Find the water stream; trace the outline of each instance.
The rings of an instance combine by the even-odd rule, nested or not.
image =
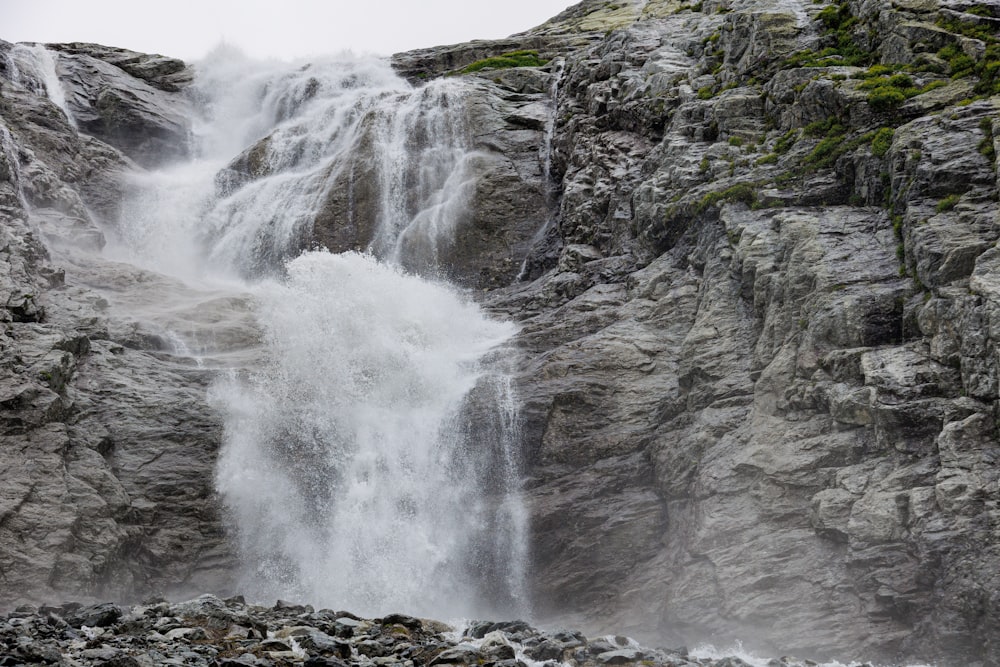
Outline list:
[[[9,54],[11,80],[40,96],[49,98],[65,115],[72,126],[77,126],[67,106],[64,91],[56,71],[56,60],[54,54],[41,44],[15,44]]]
[[[106,256],[183,283],[197,313],[242,301],[250,302],[259,333],[251,353],[225,363],[197,328],[170,327],[166,334],[176,352],[223,370],[210,398],[225,416],[225,437],[218,468],[218,490],[233,519],[242,565],[240,589],[261,602],[283,597],[372,616],[395,611],[440,617],[524,613],[525,513],[518,494],[517,407],[502,360],[515,326],[488,318],[464,293],[437,279],[436,248],[463,215],[475,176],[462,115],[463,83],[444,80],[413,89],[382,60],[345,57],[307,64],[253,63],[221,49],[200,64],[194,90],[203,112],[193,125],[199,149],[190,162],[132,175],[122,218],[110,236]],[[331,197],[348,202],[333,223],[351,227],[360,213],[350,204],[375,187],[371,244],[357,252],[332,253],[307,243],[314,221],[328,209]]]

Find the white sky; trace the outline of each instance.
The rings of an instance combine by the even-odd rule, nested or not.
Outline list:
[[[139,0],[0,0],[0,39],[8,41],[62,42],[84,41],[177,57],[196,61],[221,42],[234,45],[254,57],[287,59],[333,53],[348,49],[360,53],[389,54],[415,48],[502,37],[537,26],[577,1],[571,0],[160,0],[151,3]]]

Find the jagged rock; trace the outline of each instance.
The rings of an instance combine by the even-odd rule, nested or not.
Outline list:
[[[93,57],[118,67],[130,75],[168,92],[178,92],[191,83],[193,76],[192,70],[184,61],[155,54],[148,54],[90,43],[70,43],[66,44],[49,44],[50,48],[63,53]]]
[[[83,626],[94,627],[107,627],[113,625],[123,615],[123,610],[119,607],[115,605],[107,603],[95,605],[78,609],[67,615],[65,619],[70,626],[75,628],[79,628]]]
[[[525,667],[524,622],[488,624],[512,630],[493,630],[481,650],[467,642],[473,638],[435,621],[427,621],[407,635],[387,634],[378,639],[386,656],[370,659],[364,650],[373,640],[360,637],[340,644],[339,657],[309,645],[305,639],[323,634],[318,628],[332,612],[324,609],[315,614],[295,615],[287,608],[264,607],[203,596],[199,599],[173,605],[165,603],[121,609],[121,622],[103,627],[84,627],[82,631],[50,624],[39,610],[24,608],[0,621],[0,664],[44,663],[53,664],[64,661],[83,667],[102,665],[157,665],[164,664],[254,666],[277,664],[301,664],[322,667],[356,667],[373,664],[399,664],[411,659],[416,664],[471,664],[504,667]],[[569,637],[582,648],[579,655],[565,660],[570,667],[592,667],[596,664],[624,664],[620,658],[639,658],[645,667],[713,667],[737,665],[733,658],[686,660],[686,653],[634,647],[607,652],[605,640],[588,641],[578,633],[549,633],[531,629],[531,639],[557,643]],[[163,634],[155,631],[176,624],[178,617],[206,607],[217,615],[244,618],[252,626],[265,628],[273,637],[237,637],[218,634],[212,618],[193,618],[191,623]],[[785,658],[781,663],[793,667],[805,667],[808,663]],[[362,622],[376,628],[378,619]],[[615,638],[626,645],[627,638]],[[90,609],[114,606],[103,604]]]
[[[184,73],[183,62],[85,44],[72,44],[59,51],[57,68],[65,91],[67,107],[81,130],[117,148],[143,166],[150,166],[189,155],[190,145],[190,108],[186,98],[177,93],[187,82],[186,78],[165,79],[164,75]]]

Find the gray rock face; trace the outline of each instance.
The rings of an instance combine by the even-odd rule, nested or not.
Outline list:
[[[224,585],[229,556],[213,494],[212,473],[220,426],[204,398],[209,376],[162,352],[155,338],[139,335],[109,311],[109,301],[93,289],[115,289],[106,281],[135,279],[112,266],[92,267],[73,263],[74,250],[99,250],[105,241],[96,220],[115,216],[122,197],[122,174],[135,165],[118,150],[94,137],[78,134],[58,106],[5,78],[0,103],[0,165],[4,174],[0,188],[0,440],[4,451],[0,482],[0,563],[3,605],[62,596],[132,598],[152,590],[209,590]],[[132,77],[120,71],[99,85],[111,88]]]
[[[567,57],[559,95],[553,161],[561,202],[556,227],[527,263],[549,269],[541,278],[492,294],[487,303],[522,322],[526,430],[539,614],[599,631],[624,630],[655,639],[738,638],[768,650],[826,656],[920,657],[958,663],[996,660],[995,537],[991,531],[997,486],[990,468],[997,446],[996,354],[990,324],[998,224],[995,163],[986,149],[996,101],[956,104],[975,82],[960,80],[914,98],[890,118],[875,109],[850,77],[865,72],[857,67],[789,67],[783,59],[827,39],[810,3],[730,5],[730,13],[668,9],[637,2],[626,25]],[[885,12],[870,25],[869,62],[896,62],[906,21],[934,22],[937,5],[928,9]],[[560,31],[603,11],[584,2],[545,30]],[[894,130],[891,143],[874,152],[871,133],[884,126]],[[801,129],[833,116],[840,129]],[[907,54],[932,48],[906,36]]]

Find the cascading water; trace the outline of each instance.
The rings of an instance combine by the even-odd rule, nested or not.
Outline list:
[[[469,149],[460,108],[460,96],[451,82],[435,81],[415,93],[401,96],[393,107],[381,109],[377,116],[375,134],[386,158],[379,160],[380,220],[370,247],[376,253],[394,263],[421,271],[433,270],[437,263],[437,240],[450,235],[465,213],[475,184],[474,164],[477,154]]]
[[[486,320],[474,306],[460,300],[447,288],[407,275],[366,255],[307,253],[288,264],[289,280],[260,287],[258,317],[264,323],[271,362],[248,386],[238,385],[220,395],[230,411],[226,448],[220,466],[220,488],[235,512],[261,594],[320,600],[373,614],[399,608],[421,613],[469,614],[483,605],[477,579],[498,576],[494,563],[477,563],[479,556],[494,549],[495,528],[481,492],[491,469],[490,452],[513,444],[489,440],[507,430],[480,423],[472,434],[463,422],[467,398],[481,378],[478,360],[512,333],[509,325]]]
[[[15,44],[9,54],[11,66],[11,80],[40,95],[48,97],[65,115],[70,124],[75,127],[76,123],[66,104],[65,93],[56,71],[56,60],[54,54],[41,44]]]
[[[195,129],[203,149],[190,163],[135,176],[120,227],[109,252],[188,281],[238,280],[252,298],[264,348],[258,365],[218,382],[212,397],[226,416],[225,439],[218,468],[218,488],[234,519],[244,565],[241,589],[260,600],[286,597],[373,615],[394,611],[441,616],[524,612],[525,515],[518,499],[517,407],[497,350],[515,331],[512,324],[492,321],[453,287],[408,273],[407,268],[435,275],[436,246],[462,217],[474,175],[475,154],[468,149],[462,119],[462,83],[444,80],[413,90],[381,60],[337,59],[300,67],[256,66],[219,52],[202,64],[196,86],[207,113]],[[359,155],[374,165],[378,210],[368,254],[302,250],[303,240],[332,188],[347,184],[351,201]]]

